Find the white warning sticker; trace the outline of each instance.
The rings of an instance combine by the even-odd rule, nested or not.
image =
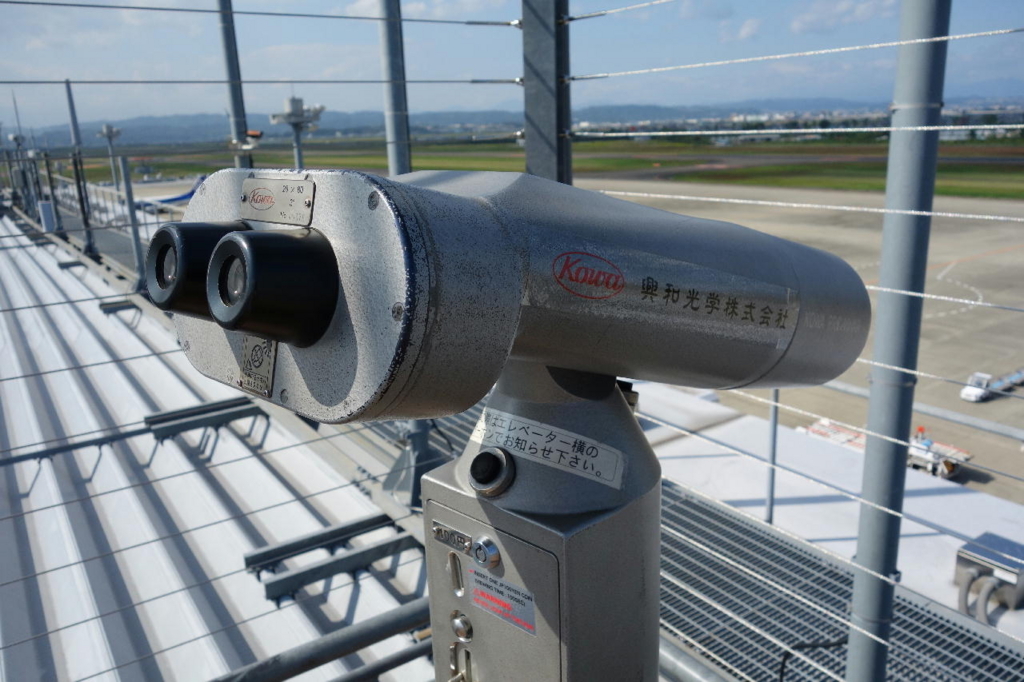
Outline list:
[[[621,489],[624,460],[620,451],[597,441],[535,421],[486,407],[471,438],[485,446],[500,447],[515,455],[528,458],[546,465],[605,484],[616,489]]]
[[[468,565],[466,583],[474,605],[531,634],[536,636],[535,604],[533,594],[523,588],[517,587],[478,568]]]

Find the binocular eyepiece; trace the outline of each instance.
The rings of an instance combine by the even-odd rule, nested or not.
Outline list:
[[[338,265],[331,243],[317,231],[309,229],[289,229],[254,231],[243,221],[227,222],[167,223],[160,228],[152,239],[146,263],[147,286],[154,304],[166,311],[213,321],[225,328],[300,347],[308,347],[322,337],[330,323],[337,305],[339,289]]]

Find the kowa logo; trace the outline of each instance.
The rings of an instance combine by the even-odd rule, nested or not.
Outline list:
[[[572,294],[586,299],[607,299],[619,294],[625,287],[625,279],[620,269],[610,261],[587,252],[567,252],[556,257],[552,264],[552,274],[559,285]]]
[[[270,189],[261,187],[253,189],[250,193],[248,198],[248,202],[255,210],[266,210],[272,208],[275,202],[275,198]]]

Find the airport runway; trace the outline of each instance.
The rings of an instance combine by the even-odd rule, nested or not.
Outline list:
[[[1000,221],[933,218],[926,293],[1024,307],[1024,224]],[[974,370],[999,375],[1024,366],[1024,314],[944,302],[925,301],[918,369],[964,382]],[[835,253],[853,265],[867,283],[878,283],[883,215],[830,210],[774,207],[657,199],[631,199],[670,211],[740,224]],[[884,207],[884,197],[879,193],[788,189],[580,177],[575,184],[586,189],[872,207]],[[1024,453],[1020,442],[922,415],[915,415],[915,427],[922,424],[933,439],[968,450],[980,465],[1024,477]],[[976,405],[959,399],[960,387],[932,379],[920,379],[915,395],[918,402],[1013,426],[1024,427],[1024,389],[1018,391],[1019,398],[1002,397]],[[783,403],[861,427],[866,424],[866,400],[823,388],[782,390]],[[936,197],[934,211],[1024,217],[1024,201]],[[1024,504],[1024,483],[975,470],[969,472],[964,484]],[[722,402],[754,414],[767,415],[767,405],[722,392]],[[867,388],[870,367],[857,363],[839,380]],[[790,426],[806,425],[814,419],[781,411],[781,422]],[[870,341],[862,356],[871,359]],[[768,391],[753,391],[766,398]]]

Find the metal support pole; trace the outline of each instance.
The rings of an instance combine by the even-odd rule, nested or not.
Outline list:
[[[766,523],[772,524],[774,516],[775,482],[775,467],[777,450],[778,416],[779,389],[772,389],[771,396],[772,404],[769,409],[769,427],[768,462],[772,466],[768,466],[765,519]]]
[[[80,150],[82,144],[80,131],[72,91],[70,80],[65,79],[66,94],[68,103],[71,144],[76,151]]]
[[[303,168],[303,159],[301,145],[301,137],[302,127],[299,125],[292,125],[293,135],[293,144],[294,168],[299,169]]]
[[[120,191],[120,183],[118,177],[117,169],[112,138],[107,138],[108,153],[111,172],[115,190]]]
[[[87,190],[81,158],[81,154],[75,154],[72,158],[72,165],[74,176],[76,193],[78,199],[80,216],[85,238],[85,245],[84,250],[87,255],[97,255],[93,235],[90,225],[89,212],[87,208]]]
[[[569,79],[569,27],[565,19],[568,15],[568,0],[522,0],[522,23],[524,60],[526,169],[528,173],[567,184],[572,184],[570,83]]]
[[[43,155],[45,165],[49,195],[49,199],[53,204],[56,227],[57,232],[63,232],[63,223],[59,208],[59,203],[54,182],[53,173],[50,155],[44,152]]]
[[[885,679],[887,647],[862,633],[862,629],[886,641],[889,637],[893,603],[893,585],[860,570],[855,575],[846,679],[853,682]],[[947,42],[901,45],[898,60],[892,119],[892,127],[933,126],[940,122]],[[890,138],[885,208],[906,211],[928,211],[932,210],[938,142],[938,132],[893,131]],[[930,217],[888,214],[884,218],[880,285],[890,289],[924,292],[930,225]],[[876,310],[874,360],[890,366],[916,369],[923,300],[917,297],[880,293]],[[905,441],[909,439],[915,383],[913,375],[879,367],[872,368],[868,430]],[[871,503],[900,513],[903,506],[907,448],[896,443],[868,436],[861,496]],[[856,562],[875,573],[896,577],[901,518],[865,504],[860,509]],[[951,0],[919,0],[902,4],[900,40],[925,39],[948,34]]]
[[[135,287],[136,292],[145,288],[146,277],[145,272],[145,259],[141,241],[138,220],[133,194],[128,158],[122,155],[119,159],[121,175],[124,179],[124,190],[126,206],[130,225],[135,265],[138,277]]]
[[[423,597],[371,618],[340,629],[316,640],[279,653],[267,659],[250,664],[217,678],[212,682],[278,682],[298,675],[350,654],[394,635],[425,625],[429,620],[428,598]]]
[[[427,638],[421,642],[355,669],[333,680],[332,682],[375,682],[383,674],[411,661],[431,653],[432,643],[431,639]]]
[[[384,115],[389,175],[393,176],[411,172],[411,155],[404,55],[403,33],[400,4],[399,0],[381,0],[381,9],[384,20],[380,22],[381,57],[383,78],[387,81],[384,86]]]
[[[8,150],[4,149],[3,151],[5,163],[7,168],[8,174],[8,179],[9,185],[13,193],[14,190],[14,171],[11,156]]]
[[[230,121],[233,144],[239,145],[245,142],[247,129],[240,69],[234,23],[234,18],[231,0],[218,0],[223,47],[229,84]],[[252,168],[252,156],[239,149],[235,154],[235,168]]]

